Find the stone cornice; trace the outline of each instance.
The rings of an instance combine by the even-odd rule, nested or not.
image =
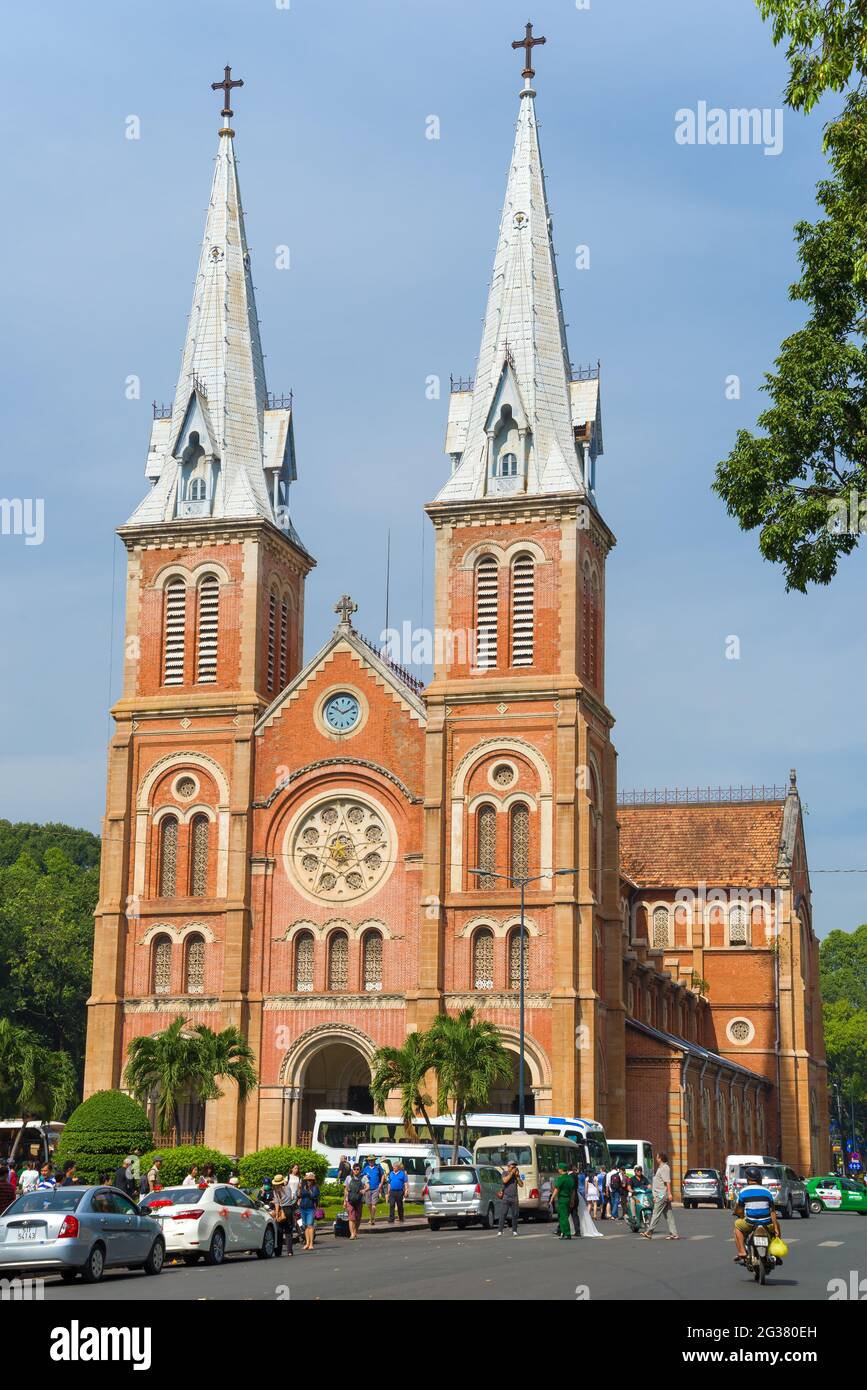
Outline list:
[[[252,803],[254,809],[268,809],[282,791],[303,776],[311,772],[329,768],[344,767],[361,767],[389,780],[411,804],[422,804],[423,798],[414,794],[410,790],[396,775],[380,765],[370,760],[350,758],[344,756],[318,760],[295,770],[278,784],[266,799],[257,800]]]
[[[266,997],[263,1006],[266,1012],[341,1012],[357,1010],[378,1011],[405,1009],[407,998],[403,995],[371,992],[363,994],[296,994]]]
[[[609,551],[616,543],[616,538],[587,495],[570,492],[549,494],[521,494],[454,501],[432,502],[425,505],[425,510],[435,527],[466,525],[496,525],[522,523],[528,521],[567,520],[573,517],[577,524],[580,516],[588,521],[591,535]]]
[[[518,1011],[519,1005],[519,994],[517,990],[513,992],[481,991],[456,994],[445,993],[444,999],[445,1005],[457,1009],[472,1008],[498,1008]],[[551,1008],[551,995],[547,992],[539,992],[525,994],[525,1008],[543,1010]]]
[[[144,998],[128,998],[123,1005],[124,1014],[132,1015],[147,1014],[187,1014],[193,1012],[217,1012],[220,1008],[220,1002],[217,997],[197,995],[189,996],[152,996]]]
[[[274,545],[278,543],[296,559],[300,568],[307,574],[317,563],[302,547],[271,522],[261,518],[234,519],[230,518],[185,518],[147,523],[127,524],[116,529],[128,550],[141,549],[159,549],[229,541],[240,542],[247,539],[265,540]]]

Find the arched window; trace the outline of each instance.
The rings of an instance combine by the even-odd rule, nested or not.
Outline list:
[[[174,577],[167,582],[164,591],[164,631],[163,684],[168,685],[181,685],[184,680],[186,606],[186,584],[182,578]]]
[[[382,948],[383,942],[382,935],[377,931],[368,931],[363,938],[362,949],[363,983],[366,992],[377,992],[382,990]]]
[[[652,946],[657,949],[664,949],[670,947],[670,916],[669,909],[664,906],[658,906],[653,910],[652,919]]]
[[[268,625],[267,687],[269,692],[274,693],[276,666],[276,636],[277,606],[278,602],[276,592],[272,590],[269,596]]]
[[[518,465],[517,454],[510,452],[501,455],[500,462],[500,474],[504,477],[510,477],[517,476],[518,470]]]
[[[296,937],[295,951],[294,988],[297,993],[312,993],[314,985],[314,939],[311,932],[302,932]]]
[[[219,590],[219,581],[215,575],[206,575],[200,582],[198,589],[197,660],[197,673],[196,678],[198,683],[210,683],[216,681],[217,661]]]
[[[483,555],[476,564],[475,575],[476,668],[481,669],[491,669],[497,666],[498,592],[498,567],[495,558],[490,555]]]
[[[160,822],[159,833],[159,897],[170,898],[176,896],[177,882],[178,819],[173,816],[167,816]]]
[[[492,875],[496,869],[496,821],[497,813],[493,805],[487,803],[479,808],[476,819],[477,829],[477,868],[486,871],[485,877],[473,876],[473,880],[480,888],[489,889],[494,888],[496,880]]]
[[[513,805],[510,814],[510,873],[514,876],[526,876],[529,871],[529,808],[523,802]]]
[[[511,663],[513,667],[532,666],[534,657],[534,560],[530,554],[523,553],[515,557],[511,569],[512,624],[511,637]]]
[[[349,977],[349,961],[348,938],[345,932],[337,931],[332,934],[329,940],[328,963],[328,989],[332,992],[344,992],[348,989]]]
[[[192,896],[207,896],[208,883],[210,821],[206,815],[196,815],[193,819],[191,827],[190,872],[190,891]]]
[[[203,994],[204,988],[205,943],[203,937],[196,935],[187,938],[185,966],[185,994]]]
[[[508,986],[510,990],[519,990],[520,986],[521,943],[520,938],[520,928],[516,928],[510,935],[508,945],[508,962],[509,982]],[[529,974],[529,953],[530,939],[525,927],[524,940],[524,981],[526,990]]]
[[[171,991],[172,942],[168,936],[160,936],[153,942],[152,953],[152,976],[151,985],[153,993],[159,995],[168,995]]]
[[[487,928],[482,928],[475,933],[473,940],[472,960],[473,968],[473,989],[478,990],[492,990],[494,986],[494,939],[493,932]]]
[[[729,945],[735,946],[748,944],[748,921],[746,909],[743,905],[739,904],[732,907],[729,914]]]
[[[205,500],[206,496],[206,485],[204,477],[196,477],[191,480],[189,491],[189,499],[194,501]]]

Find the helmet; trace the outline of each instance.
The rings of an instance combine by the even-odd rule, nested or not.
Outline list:
[[[746,1165],[744,1172],[747,1183],[755,1185],[761,1185],[762,1181],[761,1169],[754,1165]]]
[[[789,1255],[789,1249],[785,1242],[779,1237],[774,1237],[770,1243],[768,1249],[769,1253],[778,1259],[782,1259]]]

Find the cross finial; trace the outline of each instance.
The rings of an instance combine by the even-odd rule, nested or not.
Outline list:
[[[334,607],[334,612],[340,616],[340,626],[351,626],[351,617],[358,610],[358,605],[352,601],[351,597],[347,595],[343,595]]]
[[[222,81],[211,83],[212,90],[222,90],[224,95],[221,115],[227,119],[232,117],[234,113],[230,105],[230,94],[232,89],[240,87],[244,85],[243,79],[232,79],[230,65],[226,65],[224,69],[224,77]]]
[[[532,66],[532,51],[535,46],[546,44],[546,38],[542,36],[534,38],[532,22],[527,21],[525,37],[512,43],[513,49],[525,49],[525,67],[522,74],[525,79],[530,80],[535,76],[535,71]]]

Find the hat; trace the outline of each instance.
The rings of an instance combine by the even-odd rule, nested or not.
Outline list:
[[[315,1173],[309,1170],[304,1176],[304,1181],[311,1180],[315,1180]]]
[[[285,1184],[286,1180],[285,1176],[281,1174],[276,1174],[272,1179],[272,1185],[281,1185]]]

